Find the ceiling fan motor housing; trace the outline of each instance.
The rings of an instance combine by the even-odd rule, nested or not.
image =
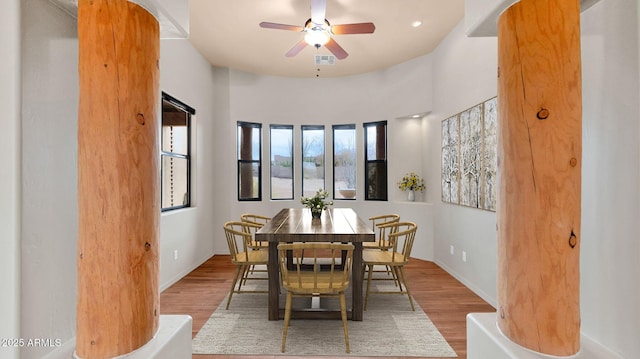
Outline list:
[[[373,33],[375,30],[375,26],[372,22],[347,24],[342,24],[331,26],[328,20],[324,18],[326,10],[326,0],[311,0],[311,17],[305,22],[304,27],[276,23],[264,22],[259,23],[261,27],[266,28],[278,29],[301,32],[305,33],[304,38],[284,55],[290,57],[297,55],[307,45],[311,45],[317,48],[324,46],[338,59],[343,60],[349,55],[332,37],[332,35],[359,34]]]

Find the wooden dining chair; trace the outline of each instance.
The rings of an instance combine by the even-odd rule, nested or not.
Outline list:
[[[382,224],[395,223],[400,221],[400,215],[396,214],[384,214],[382,215],[375,216],[368,218],[371,222],[372,228],[376,235],[374,242],[363,242],[363,249],[372,250],[380,250],[385,251],[390,250],[391,245],[386,235],[398,227],[393,227],[381,226]],[[386,273],[397,287],[398,283],[398,279],[394,271],[390,267],[386,267],[381,270],[373,270],[376,272]]]
[[[381,294],[407,294],[412,310],[415,310],[410,291],[405,277],[404,266],[408,263],[415,238],[417,226],[414,222],[396,222],[380,225],[382,227],[386,227],[389,231],[387,236],[391,246],[387,251],[380,250],[374,251],[373,250],[363,251],[363,269],[367,274],[367,284],[365,298],[364,309],[367,310],[369,295],[374,293]],[[371,291],[371,284],[374,279],[373,274],[375,266],[385,266],[393,271],[397,280],[398,291],[385,290]]]
[[[271,217],[269,217],[257,214],[247,213],[245,213],[240,216],[241,220],[247,222],[251,222],[264,225],[264,224],[268,223],[271,219]]]
[[[245,213],[240,216],[241,222],[251,223],[259,225],[258,229],[263,226],[271,220],[271,217],[264,216],[259,214]],[[268,242],[260,242],[255,240],[255,235],[254,235],[250,243],[249,242],[249,247],[253,249],[268,249]],[[255,234],[255,230],[252,232]]]
[[[375,216],[368,218],[371,222],[372,228],[376,234],[376,238],[374,242],[363,242],[363,249],[372,249],[387,250],[391,247],[387,238],[387,232],[389,231],[389,227],[380,227],[380,225],[385,224],[399,222],[400,220],[400,216],[396,214],[384,214],[382,215]]]
[[[345,292],[349,285],[354,245],[351,244],[308,242],[306,243],[286,243],[278,245],[279,263],[283,288],[287,290],[284,324],[281,350],[284,354],[287,333],[291,317],[292,303],[293,297],[339,297],[342,321],[346,347],[346,353],[350,353],[348,333]],[[322,257],[326,259],[327,255],[332,260],[329,268],[321,271],[318,259]],[[314,258],[312,270],[303,269],[302,258]],[[345,253],[343,265],[337,264]]]
[[[250,276],[253,267],[259,265],[267,266],[268,262],[268,251],[264,250],[254,250],[250,248],[249,244],[253,239],[253,235],[252,230],[262,227],[258,224],[239,221],[229,221],[224,224],[224,229],[231,258],[232,263],[236,265],[234,277],[226,305],[226,309],[228,309],[234,293],[267,293],[267,290],[243,290],[242,288],[247,280],[267,280],[267,277],[256,277]]]

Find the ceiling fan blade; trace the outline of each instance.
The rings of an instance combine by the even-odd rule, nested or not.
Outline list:
[[[287,57],[292,57],[296,56],[299,52],[307,46],[307,44],[305,40],[304,39],[299,42],[284,55]]]
[[[351,24],[331,25],[331,32],[336,35],[349,34],[360,34],[373,33],[375,30],[375,25],[369,21],[365,23],[355,23]]]
[[[311,0],[311,6],[310,4],[311,12],[311,19],[312,23],[317,24],[324,24],[325,20],[326,12],[326,0]]]
[[[301,32],[305,29],[301,26],[298,26],[282,24],[276,23],[266,22],[262,22],[258,25],[263,28],[278,29],[285,30]]]
[[[332,54],[336,56],[337,59],[341,60],[347,57],[348,53],[332,38],[330,38],[330,40],[324,45]]]

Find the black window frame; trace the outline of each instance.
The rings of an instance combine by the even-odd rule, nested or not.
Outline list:
[[[333,188],[333,196],[334,200],[357,200],[357,194],[352,198],[336,198],[336,193],[340,190],[335,187],[336,179],[336,157],[335,134],[335,130],[356,130],[356,124],[340,124],[336,125],[332,125],[332,137],[333,171],[333,178],[332,182]],[[355,155],[355,165],[356,177],[353,189],[357,189],[357,152]],[[354,143],[354,151],[357,150],[357,143]],[[354,139],[357,139],[357,134],[355,134]]]
[[[364,150],[365,164],[364,168],[365,190],[365,200],[378,201],[388,201],[388,127],[387,121],[377,121],[375,122],[371,122],[363,123],[364,131]],[[369,146],[368,131],[368,127],[378,127],[380,126],[384,126],[384,159],[369,159],[368,144]],[[376,175],[383,174],[373,183],[372,183],[369,172],[370,172],[370,168],[376,170]],[[372,191],[369,187],[375,186],[375,192],[378,196],[372,196]]]
[[[238,201],[262,201],[262,149],[262,124],[252,122],[238,121],[235,129],[239,132],[241,127],[254,128],[259,128],[258,145],[259,149],[258,160],[253,160],[241,159],[240,143],[236,143],[237,159],[237,197]],[[241,170],[242,164],[250,163],[252,164],[257,163],[258,167],[257,171],[258,175],[258,182],[257,197],[241,197]],[[241,135],[237,131],[236,135],[236,139],[238,142]]]
[[[326,148],[325,144],[326,140],[326,131],[324,125],[301,125],[301,131],[300,135],[301,141],[301,177],[301,195],[305,196],[304,190],[305,192],[304,161],[304,145],[305,147],[304,136],[305,130],[322,130],[323,132],[322,144],[323,148],[322,160],[324,169],[323,174],[323,184],[322,189],[326,189]],[[315,193],[319,189],[315,188],[311,192]]]
[[[275,201],[284,200],[293,200],[295,195],[295,164],[294,157],[294,125],[287,125],[271,124],[269,128],[270,130],[269,138],[270,142],[269,164],[270,172],[269,181],[270,179],[270,199]],[[292,179],[291,198],[273,198],[273,165],[271,162],[272,148],[272,144],[271,129],[286,129],[291,130],[291,171]]]
[[[183,102],[163,91],[161,94],[161,120],[159,124],[160,128],[160,143],[163,144],[163,133],[162,128],[164,124],[164,102],[166,101],[174,107],[185,112],[186,113],[187,129],[187,154],[182,154],[166,151],[160,145],[160,175],[161,179],[160,192],[160,202],[161,212],[165,212],[185,208],[191,207],[191,154],[192,150],[191,133],[192,118],[195,114],[196,110]],[[183,200],[183,204],[167,207],[163,207],[163,179],[162,177],[164,172],[163,167],[164,160],[162,159],[166,157],[177,158],[186,160],[186,193]]]

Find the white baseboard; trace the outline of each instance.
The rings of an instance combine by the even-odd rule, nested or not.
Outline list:
[[[206,255],[191,266],[182,271],[178,273],[166,282],[165,283],[161,283],[159,288],[159,292],[162,292],[183,278],[204,263],[215,254],[211,253]]]
[[[481,298],[495,308],[497,308],[497,299],[495,296],[491,296],[486,293],[476,286],[469,282],[462,276],[452,269],[445,264],[437,260],[434,261],[434,262],[452,276],[463,284]]]

